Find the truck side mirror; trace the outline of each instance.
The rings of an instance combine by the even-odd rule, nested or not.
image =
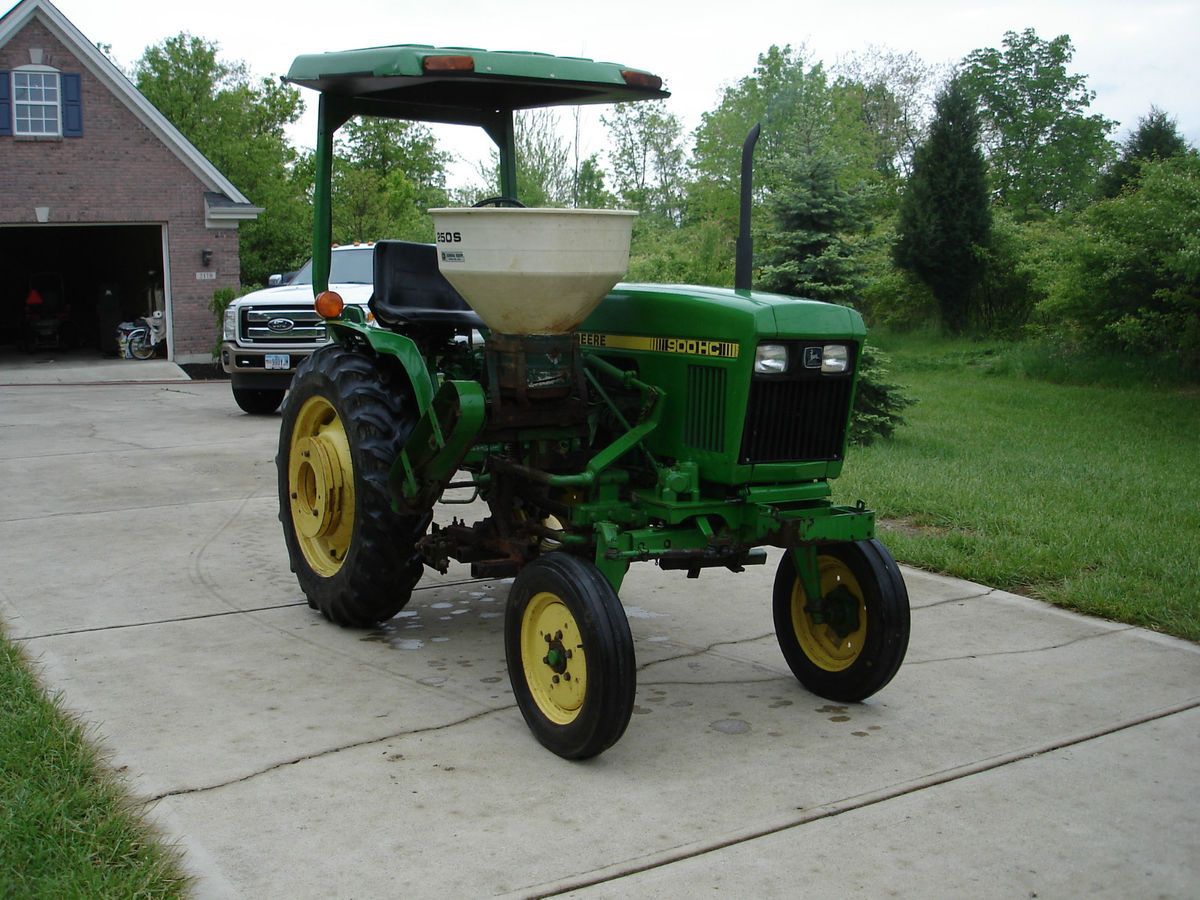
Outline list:
[[[282,274],[277,273],[269,275],[267,282],[267,287],[276,287],[281,286],[284,282],[284,278]]]

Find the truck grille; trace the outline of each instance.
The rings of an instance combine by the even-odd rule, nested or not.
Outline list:
[[[798,368],[794,364],[791,373],[785,376],[756,377],[752,380],[740,455],[742,464],[803,461],[838,460],[842,459],[853,383],[852,375],[822,375],[819,370]],[[857,361],[857,346],[849,344],[851,374]],[[793,346],[792,360],[801,359],[805,345],[797,344]]]
[[[696,449],[719,453],[724,451],[726,384],[725,370],[716,367],[692,365],[688,367],[687,408],[683,438],[685,444]]]
[[[266,345],[315,345],[323,342],[326,337],[325,324],[313,307],[292,307],[246,307],[241,310],[239,318],[239,340],[243,343]]]

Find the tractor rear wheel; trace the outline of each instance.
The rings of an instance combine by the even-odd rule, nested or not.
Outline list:
[[[548,749],[567,760],[594,757],[615,743],[623,735],[632,714],[636,689],[634,646],[627,619],[614,589],[594,565],[562,552],[551,552],[528,564],[518,575],[509,594],[505,624],[506,657],[510,681],[520,710],[535,737]]]
[[[429,525],[430,514],[402,515],[393,511],[387,485],[390,468],[417,418],[404,377],[369,354],[332,344],[315,352],[298,369],[283,409],[277,464],[280,511],[291,566],[311,606],[339,625],[365,627],[390,618],[405,606],[424,568],[414,546]]]
[[[907,589],[894,559],[878,540],[822,546],[817,558],[822,597],[815,603],[809,602],[797,571],[793,554],[787,551],[778,569],[774,585],[773,608],[777,640],[791,670],[804,687],[823,698],[856,703],[881,690],[896,673],[906,653],[911,625]]]

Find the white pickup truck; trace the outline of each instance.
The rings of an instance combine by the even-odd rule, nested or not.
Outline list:
[[[263,415],[275,413],[291,383],[296,366],[316,349],[328,342],[324,322],[314,309],[310,259],[287,284],[255,291],[234,300],[225,312],[221,350],[221,365],[230,376],[234,400],[246,413]],[[374,244],[356,244],[332,248],[329,287],[341,295],[345,303],[366,307],[372,293]]]

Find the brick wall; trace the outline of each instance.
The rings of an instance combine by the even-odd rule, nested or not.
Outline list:
[[[40,22],[35,19],[0,49],[0,71],[30,64],[29,48],[44,49],[43,63],[66,73],[81,73],[83,137],[48,140],[0,137],[0,224],[36,224],[35,207],[49,207],[49,223],[166,224],[168,233],[171,309],[175,357],[208,356],[217,333],[216,322],[208,306],[215,288],[239,286],[238,232],[234,229],[207,229],[204,224],[204,184]],[[210,269],[217,272],[217,281],[197,281],[202,248],[214,251]]]

